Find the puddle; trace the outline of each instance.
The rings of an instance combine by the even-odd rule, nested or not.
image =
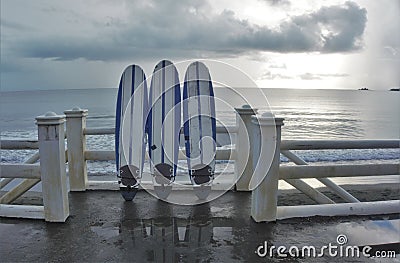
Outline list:
[[[128,220],[92,226],[90,230],[105,240],[113,239],[120,249],[128,247],[135,250],[138,256],[148,261],[172,262],[204,259],[203,255],[208,255],[207,258],[216,260],[228,257],[239,261],[244,260],[256,260],[260,259],[254,252],[260,244],[267,240],[272,245],[294,246],[312,245],[319,248],[330,243],[338,245],[338,236],[344,236],[345,240],[342,246],[353,246],[361,248],[365,246],[372,246],[371,252],[387,250],[392,250],[399,255],[400,229],[400,219],[374,220],[356,220],[342,223],[333,221],[312,221],[306,222],[298,221],[269,224],[259,224],[246,220],[241,221],[220,217],[207,217],[197,218],[175,218],[177,217]],[[210,209],[213,214],[226,213],[226,208],[215,207]],[[359,258],[354,262],[362,262],[368,258]]]
[[[361,246],[364,245],[376,245],[392,243],[400,243],[400,219],[395,220],[374,220],[366,221],[359,223],[352,222],[346,223],[341,223],[336,226],[336,230],[338,234],[346,235],[349,244]]]
[[[216,241],[232,241],[233,239],[232,227],[214,227],[213,230],[213,240]]]
[[[180,241],[184,241],[185,239],[186,227],[179,227],[177,228],[178,234],[178,240]]]
[[[104,224],[100,226],[92,226],[91,225],[90,230],[96,234],[100,237],[106,239],[110,239],[119,236],[119,234],[120,228],[117,226],[109,224]]]
[[[211,206],[210,208],[210,212],[216,217],[232,217],[233,211],[234,210],[230,207],[221,207]]]

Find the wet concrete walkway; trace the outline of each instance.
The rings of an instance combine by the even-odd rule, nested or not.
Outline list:
[[[268,246],[299,246],[312,245],[319,248],[331,242],[336,244],[338,235],[346,235],[348,245],[366,245],[387,244],[384,249],[395,249],[399,253],[400,230],[399,215],[367,217],[323,218],[292,219],[273,223],[255,223],[250,217],[251,193],[229,192],[210,203],[193,206],[185,206],[173,205],[160,201],[143,191],[138,193],[133,202],[124,202],[119,193],[114,191],[90,191],[82,193],[70,193],[70,216],[66,223],[49,223],[39,220],[0,219],[0,254],[1,262],[115,262],[288,262],[333,262],[339,259],[330,257],[316,258],[291,258],[279,259],[275,257],[260,257],[255,251],[267,241]],[[342,258],[338,261],[360,262],[375,261],[361,256],[360,258]]]

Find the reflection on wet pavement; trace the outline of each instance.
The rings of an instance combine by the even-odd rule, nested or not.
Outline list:
[[[341,234],[345,234],[347,236],[352,238],[349,240],[349,244],[360,245],[371,245],[400,242],[400,218],[395,220],[375,220],[365,221],[361,224],[352,222],[346,223],[342,223],[336,226],[336,231]]]
[[[319,248],[330,243],[337,244],[337,235],[346,235],[348,245],[365,246],[373,246],[377,249],[396,250],[399,254],[400,224],[399,215],[352,217],[319,217],[290,219],[272,223],[255,223],[250,217],[251,195],[246,193],[229,193],[209,203],[195,206],[178,206],[162,202],[143,192],[139,192],[134,202],[123,202],[118,192],[90,192],[71,194],[71,215],[67,222],[62,224],[51,224],[38,220],[0,219],[0,254],[2,262],[114,262],[288,262],[331,262],[339,260],[328,256],[321,258],[288,257],[283,259],[269,256],[261,257],[254,252],[265,242],[272,246],[314,246]],[[374,258],[340,258],[344,262],[375,262]]]
[[[359,222],[348,222],[322,226],[315,223],[315,229],[310,225],[298,224],[298,230],[286,238],[278,234],[283,230],[278,231],[279,225],[263,224],[250,224],[250,229],[245,224],[241,224],[231,219],[214,217],[210,218],[168,218],[159,218],[135,220],[122,220],[118,227],[112,224],[91,227],[91,231],[106,239],[118,239],[117,245],[126,246],[131,244],[136,256],[146,261],[163,262],[178,262],[193,259],[201,260],[206,259],[214,261],[229,257],[231,261],[250,259],[258,260],[254,250],[263,242],[257,242],[260,233],[271,245],[288,247],[293,246],[299,247],[309,245],[319,248],[330,243],[337,245],[336,236],[345,235],[346,245],[362,247],[366,245],[376,247],[382,250],[395,250],[399,253],[400,219],[384,220],[370,220]],[[251,239],[251,233],[255,230],[255,239]],[[278,235],[267,237],[277,231]],[[241,252],[249,253],[244,256]],[[310,257],[310,261],[317,260]],[[284,226],[288,222],[283,222]]]

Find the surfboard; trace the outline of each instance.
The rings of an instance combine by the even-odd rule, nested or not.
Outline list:
[[[116,164],[118,181],[123,198],[127,201],[131,201],[135,196],[138,189],[143,170],[145,155],[145,135],[146,117],[148,113],[148,102],[146,78],[142,69],[136,65],[130,65],[124,71],[121,77],[118,91],[116,109],[115,142]]]
[[[196,194],[201,199],[205,199],[211,190],[211,186],[215,169],[216,135],[215,104],[213,86],[208,68],[201,62],[194,62],[189,65],[186,71],[183,93],[183,110],[184,126],[185,146],[190,178]]]
[[[177,169],[179,146],[179,136],[181,125],[181,99],[180,86],[178,72],[173,63],[167,60],[161,60],[155,67],[152,76],[149,97],[149,104],[150,108],[148,120],[148,150],[151,161],[150,168],[153,175],[153,182],[155,191],[159,198],[164,199],[168,197],[172,189],[172,183],[175,178]]]

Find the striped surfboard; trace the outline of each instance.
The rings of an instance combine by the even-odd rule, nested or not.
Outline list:
[[[149,104],[150,108],[148,120],[148,149],[151,162],[150,167],[153,177],[154,188],[159,198],[163,199],[167,198],[172,189],[172,183],[175,178],[177,169],[179,146],[179,136],[181,125],[181,99],[180,86],[178,72],[172,62],[165,60],[161,60],[155,67],[152,76],[149,97]]]
[[[125,200],[129,201],[133,199],[138,189],[143,170],[145,155],[145,133],[146,117],[148,113],[148,103],[146,77],[142,69],[136,65],[130,65],[124,71],[120,81],[117,98],[115,136],[115,142],[116,164],[118,180],[120,187],[121,193]]]
[[[186,151],[189,173],[191,181],[194,186],[200,186],[211,185],[215,170],[216,134],[215,105],[213,87],[209,71],[207,67],[202,62],[194,62],[189,65],[186,71],[183,93],[183,107],[184,129]],[[195,193],[197,194],[200,199],[199,193]]]

